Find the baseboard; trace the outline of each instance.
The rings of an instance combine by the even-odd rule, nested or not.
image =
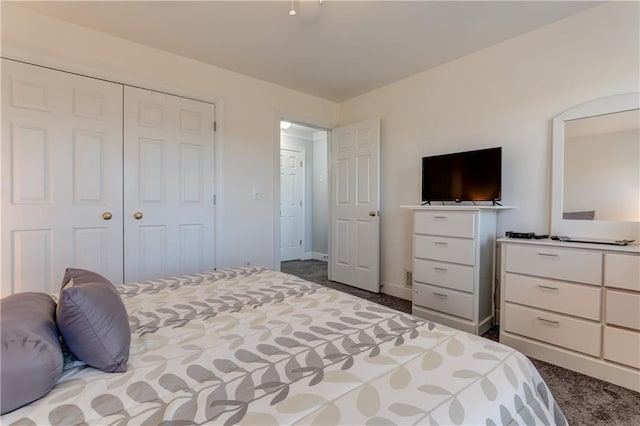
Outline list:
[[[412,300],[412,289],[408,287],[390,284],[383,283],[381,292],[386,294],[400,298],[406,300]]]
[[[490,316],[479,322],[478,327],[478,335],[482,336],[485,333],[493,327],[494,323],[494,316]]]
[[[476,325],[471,321],[454,316],[448,314],[430,310],[416,305],[412,305],[412,314],[421,318],[430,320],[436,323],[440,324],[460,330],[473,334],[478,334]]]
[[[312,253],[311,254],[311,258],[317,260],[328,262],[328,254],[322,253],[314,252]]]
[[[304,252],[301,258],[301,260],[309,260],[313,258],[311,252]]]

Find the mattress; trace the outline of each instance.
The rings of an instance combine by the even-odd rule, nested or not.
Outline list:
[[[347,424],[351,425],[422,424],[490,425],[523,424],[566,424],[566,420],[542,378],[529,360],[517,351],[493,341],[444,326],[288,275],[257,266],[222,270],[117,286],[129,314],[132,339],[129,363],[125,373],[105,373],[75,361],[68,364],[60,381],[48,395],[29,405],[0,417],[2,424],[46,424],[155,425],[166,421],[172,424]]]

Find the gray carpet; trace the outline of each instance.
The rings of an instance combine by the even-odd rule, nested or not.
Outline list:
[[[542,375],[564,413],[570,425],[575,426],[618,426],[623,425],[640,426],[640,394],[624,388],[596,379],[535,359],[531,359]],[[388,306],[407,313],[411,313],[411,302],[384,294],[376,294],[339,283],[327,280],[327,263],[315,260],[282,262],[282,272],[298,276],[304,279]],[[494,328],[485,333],[484,337],[498,341],[498,327]]]

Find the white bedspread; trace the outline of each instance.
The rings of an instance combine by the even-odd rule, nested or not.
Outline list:
[[[447,425],[566,424],[566,420],[536,369],[525,356],[510,348],[470,334],[436,324],[291,276],[261,268],[238,268],[148,282],[127,284],[118,287],[130,317],[132,344],[127,372],[113,375],[85,366],[69,369],[52,392],[40,400],[0,418],[2,424],[145,424],[156,425],[168,420],[169,424],[331,424],[354,425],[420,424]]]

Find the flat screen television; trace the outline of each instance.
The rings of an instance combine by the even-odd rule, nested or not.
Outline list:
[[[490,201],[495,202],[501,200],[501,169],[502,147],[424,157],[422,159],[422,199],[423,203],[434,201]]]

